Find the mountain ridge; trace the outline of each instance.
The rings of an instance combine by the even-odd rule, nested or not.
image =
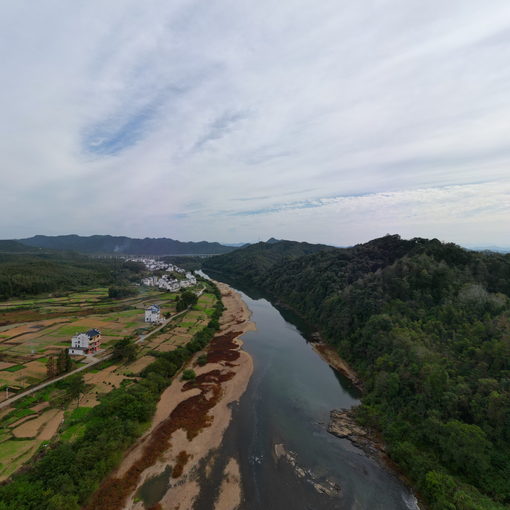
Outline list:
[[[184,242],[168,238],[132,238],[125,236],[100,235],[84,236],[70,234],[56,236],[36,235],[31,237],[15,240],[25,245],[40,248],[75,251],[90,254],[104,254],[160,256],[165,255],[208,255],[228,253],[234,249],[216,242],[201,241],[197,242]]]

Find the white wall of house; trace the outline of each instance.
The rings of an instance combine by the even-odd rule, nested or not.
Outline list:
[[[72,348],[89,348],[90,344],[90,339],[88,335],[84,333],[82,333],[75,335],[71,340],[71,344]]]
[[[157,312],[151,309],[147,309],[146,311],[145,309],[145,322],[152,322],[150,323],[158,322],[160,319],[160,313],[158,310]]]
[[[76,348],[69,348],[69,354],[74,355],[84,355],[85,353],[86,352],[82,349]]]

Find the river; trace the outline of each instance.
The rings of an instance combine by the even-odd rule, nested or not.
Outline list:
[[[201,493],[194,507],[197,510],[210,510],[219,490],[224,466],[230,457],[236,458],[240,466],[243,494],[242,510],[327,510],[406,510],[418,508],[414,496],[394,475],[367,456],[348,441],[330,435],[326,429],[331,409],[348,408],[358,403],[357,392],[345,378],[329,367],[311,347],[305,339],[302,324],[298,330],[296,319],[279,311],[268,301],[262,298],[255,299],[241,292],[251,311],[258,330],[244,335],[244,348],[254,358],[254,372],[246,392],[233,410],[233,417],[216,457],[213,470],[207,477],[202,472]],[[275,453],[275,445],[284,445],[279,451],[288,452],[279,458]],[[327,487],[329,494],[321,493],[321,487]]]

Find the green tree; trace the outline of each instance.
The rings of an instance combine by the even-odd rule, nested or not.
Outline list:
[[[74,366],[73,361],[69,353],[68,349],[65,349],[64,360],[64,371],[67,372],[71,371],[73,367]]]
[[[70,400],[78,399],[77,405],[78,407],[79,399],[80,395],[85,391],[86,385],[82,374],[76,374],[71,376],[67,380],[67,387],[66,392]]]
[[[465,475],[470,479],[475,482],[482,474],[488,470],[490,463],[490,455],[491,443],[487,440],[485,432],[478,426],[461,422],[457,420],[452,420],[443,426],[441,436],[438,438],[441,449],[441,454],[444,461],[452,470]]]
[[[62,374],[66,371],[67,361],[68,351],[65,347],[64,349],[61,349],[57,357],[56,364],[56,375]]]
[[[125,285],[111,285],[108,290],[108,296],[113,299],[120,299],[137,295],[138,293],[138,288],[136,287]]]
[[[54,356],[49,356],[48,360],[46,364],[47,376],[48,378],[52,378],[56,376],[57,374],[57,367]]]
[[[132,361],[136,359],[137,353],[137,348],[132,338],[126,337],[114,343],[113,354],[114,358],[121,360]]]
[[[196,378],[196,374],[194,370],[190,369],[187,369],[183,371],[182,379],[185,380],[192,380]]]
[[[197,303],[198,299],[197,295],[193,291],[186,290],[181,293],[177,298],[176,310],[179,312],[184,310],[189,307],[194,305]]]

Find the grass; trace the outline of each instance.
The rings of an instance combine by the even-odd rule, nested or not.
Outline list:
[[[34,440],[11,440],[0,444],[0,458],[8,461],[6,464],[0,462],[0,480],[5,479],[20,468],[32,455],[32,449],[38,442]]]
[[[78,423],[71,426],[66,429],[60,436],[61,440],[65,442],[73,442],[82,437],[86,429],[86,424],[82,423]]]
[[[3,371],[14,372],[16,372],[23,369],[24,367],[24,365],[16,365],[14,366],[13,366],[3,369]]]
[[[10,412],[2,421],[2,426],[8,426],[14,423],[20,419],[30,415],[36,415],[36,412],[30,409],[16,409]],[[1,454],[0,453],[0,458],[3,458]]]
[[[26,450],[27,443],[33,444],[35,442],[32,440],[8,440],[0,444],[0,458],[4,459],[7,458],[14,458],[25,450]]]
[[[91,410],[91,408],[85,407],[78,407],[72,410],[67,418],[70,422],[76,421],[80,421],[84,419],[89,413]]]
[[[50,333],[51,336],[72,336],[80,332],[85,331],[85,328],[71,324],[71,325],[64,326]]]

